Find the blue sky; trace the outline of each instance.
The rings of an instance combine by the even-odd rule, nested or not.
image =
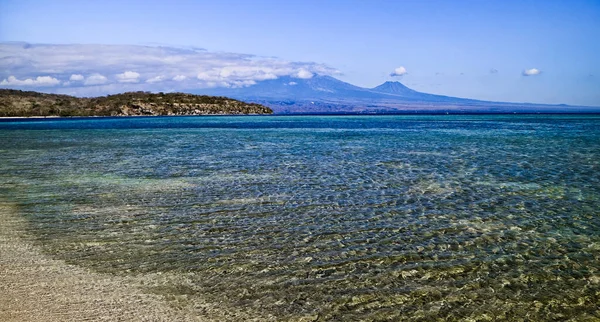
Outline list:
[[[13,58],[0,61],[0,76],[6,86],[24,87],[45,84],[46,90],[79,93],[133,88],[143,85],[177,90],[182,86],[195,86],[192,81],[200,81],[199,86],[220,86],[226,80],[228,86],[251,86],[253,82],[286,74],[303,76],[325,73],[359,86],[373,87],[387,80],[397,80],[414,89],[432,93],[488,100],[545,103],[561,103],[600,106],[600,1],[523,1],[259,1],[52,1],[2,0],[0,4],[0,41],[5,43],[0,55]],[[83,60],[77,65],[57,62],[60,57],[53,57],[52,66],[61,65],[65,70],[49,69],[31,70],[37,66],[46,66],[49,54],[71,57],[79,50],[76,45],[62,51],[49,47],[34,54],[9,48],[12,41],[40,44],[94,44],[172,46],[181,49],[187,64],[185,70],[175,70],[172,63],[168,72],[158,74],[142,67],[143,60],[110,62],[106,58],[126,54],[132,47],[122,46],[108,52],[87,46],[81,50],[103,64]],[[190,58],[192,48],[203,48],[202,57]],[[399,66],[405,69],[401,76],[390,76]],[[105,77],[104,83],[94,83],[94,75]],[[14,59],[18,57],[29,57],[29,65]],[[186,76],[186,81],[174,82],[176,76]],[[154,71],[165,66],[153,65]]]

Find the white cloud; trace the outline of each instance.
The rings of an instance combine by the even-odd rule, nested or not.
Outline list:
[[[309,79],[313,77],[314,75],[313,73],[305,69],[300,69],[296,74],[295,76],[298,78],[305,79]]]
[[[84,82],[84,85],[98,85],[107,83],[108,79],[104,76],[100,74],[94,74],[89,76],[88,76]]]
[[[220,79],[218,71],[204,71],[197,74],[196,77],[199,80],[210,82]]]
[[[211,71],[213,75],[218,71],[218,78],[225,80],[235,80],[239,81],[248,80],[256,80],[258,81],[270,79],[276,79],[278,71],[275,69],[269,66],[252,65],[248,66],[240,65],[235,65],[231,66],[227,66],[220,69],[214,69]]]
[[[80,74],[72,74],[69,79],[71,81],[82,81],[84,80],[84,76]]]
[[[297,83],[295,82],[290,82],[288,83],[287,84],[287,85],[292,86],[297,85]]]
[[[407,71],[405,67],[404,66],[400,66],[400,67],[394,69],[394,70],[390,75],[390,76],[395,77],[403,76],[403,75],[407,74]]]
[[[70,81],[67,90],[87,95],[91,93],[97,94],[100,89],[121,92],[126,90],[171,91],[182,91],[214,86],[232,87],[249,86],[261,81],[287,76],[299,78],[309,78],[315,75],[337,75],[339,71],[326,65],[309,62],[295,62],[269,57],[263,57],[245,54],[210,51],[184,48],[118,45],[46,45],[14,43],[0,43],[0,79],[6,78],[10,75],[18,79],[28,78],[32,75],[51,75],[62,83]],[[85,89],[91,85],[95,88]]]
[[[532,69],[527,69],[522,72],[522,75],[525,76],[532,76],[539,75],[541,72],[541,70],[534,68],[530,68]]]
[[[256,84],[257,80],[275,79],[277,76],[267,73],[263,70],[241,66],[236,67],[234,66],[230,66],[220,69],[214,69],[207,71],[200,72],[196,77],[198,80],[203,81],[207,87],[247,87]]]
[[[126,71],[123,73],[115,75],[119,83],[135,83],[139,81],[140,74],[136,72],[132,71]]]
[[[268,66],[264,66],[253,64],[249,65],[232,65],[221,68],[215,68],[201,72],[196,75],[197,79],[204,82],[209,87],[245,87],[253,85],[260,81],[272,79],[276,79],[280,76],[289,75],[290,71],[284,68],[279,69]]]
[[[8,78],[1,81],[0,85],[17,86],[53,86],[57,85],[61,83],[58,79],[48,76],[39,76],[34,79],[30,78],[24,79],[25,80],[20,80],[14,76],[10,75]]]
[[[160,82],[164,79],[163,78],[162,76],[157,76],[146,80],[146,83],[153,83]]]

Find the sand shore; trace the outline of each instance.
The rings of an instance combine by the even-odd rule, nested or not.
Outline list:
[[[178,310],[172,306],[161,296],[142,292],[140,285],[136,285],[134,280],[116,276],[95,273],[77,266],[69,265],[62,261],[51,258],[44,254],[27,239],[24,229],[25,222],[17,216],[13,206],[0,202],[0,277],[0,321],[181,321],[207,321],[205,317],[199,317],[183,308]]]

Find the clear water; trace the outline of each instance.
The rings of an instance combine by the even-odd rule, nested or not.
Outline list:
[[[204,117],[72,119],[0,122],[0,198],[17,205],[43,250],[68,262],[112,274],[137,275],[163,273],[183,277],[156,291],[186,298],[192,310],[197,298],[232,312],[244,312],[259,319],[378,320],[492,319],[523,320],[600,320],[600,116],[487,116],[334,116]]]

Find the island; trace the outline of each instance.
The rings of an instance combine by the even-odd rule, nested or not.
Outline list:
[[[173,115],[234,115],[257,114],[272,114],[273,112],[270,108],[256,103],[249,103],[221,96],[212,96],[181,93],[154,93],[138,91],[99,97],[77,97],[66,95],[7,89],[0,89],[0,117],[34,117],[57,116],[67,117],[72,116],[150,116]]]

